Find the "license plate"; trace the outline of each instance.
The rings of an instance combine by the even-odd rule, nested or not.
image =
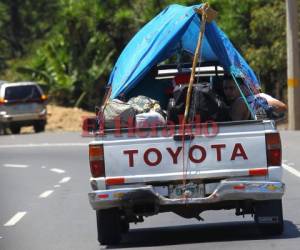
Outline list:
[[[204,184],[187,183],[186,185],[181,184],[179,185],[170,185],[169,188],[169,196],[171,199],[178,198],[200,198],[204,197]]]
[[[23,104],[16,104],[14,107],[15,111],[17,111],[19,113],[33,113],[37,111],[37,107],[36,104],[32,103],[25,103]]]

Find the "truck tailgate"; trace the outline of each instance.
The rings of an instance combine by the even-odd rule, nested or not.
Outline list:
[[[267,168],[265,137],[265,127],[263,123],[254,124],[219,127],[219,132],[216,136],[208,137],[201,135],[196,136],[191,140],[186,140],[183,145],[182,140],[174,140],[174,136],[166,137],[126,138],[103,141],[104,147],[105,169],[106,177],[124,177],[126,183],[177,180],[182,179],[183,175],[187,178],[191,179],[202,178],[217,178],[249,175],[249,169],[260,169]]]

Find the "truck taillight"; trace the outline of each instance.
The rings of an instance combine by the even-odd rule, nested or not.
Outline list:
[[[0,105],[2,105],[8,102],[7,101],[7,100],[2,98],[0,98]]]
[[[41,97],[40,97],[42,101],[46,101],[48,98],[48,96],[46,95],[41,95]]]
[[[281,166],[282,158],[281,141],[280,136],[278,132],[274,132],[276,133],[267,133],[265,134],[266,142],[267,163],[268,166]]]
[[[90,145],[89,148],[89,152],[90,170],[93,177],[104,177],[105,175],[105,171],[104,154],[103,145]]]

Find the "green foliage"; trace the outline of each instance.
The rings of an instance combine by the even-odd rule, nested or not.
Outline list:
[[[273,94],[282,97],[282,88],[286,82],[286,41],[285,24],[286,26],[285,17],[286,19],[285,10],[285,2],[277,0],[267,4],[254,12],[253,17],[250,23],[250,37],[252,41],[249,45],[246,54],[254,69],[261,77],[262,81],[265,85],[266,90],[271,93],[273,89]]]
[[[249,0],[239,1],[225,0],[221,1],[215,0],[210,0],[211,4],[218,10],[219,14],[217,22],[230,38],[236,47],[244,56],[259,77],[264,88],[270,93],[282,99],[286,85],[286,38],[285,27],[286,23],[285,18],[285,1],[277,0]]]
[[[202,1],[184,0],[136,0],[112,0],[108,1],[82,0],[38,0],[1,0],[0,5],[0,71],[6,75],[8,80],[35,80],[41,83],[48,92],[52,100],[63,105],[78,106],[88,109],[93,110],[95,105],[99,105],[103,94],[104,86],[107,82],[111,70],[120,53],[135,33],[145,24],[169,4],[176,3],[186,5],[197,4]],[[245,0],[241,1],[233,0],[209,0],[210,4],[220,13],[217,22],[244,56],[259,76],[266,89],[270,91],[276,90],[274,94],[278,96],[283,96],[283,84],[286,80],[285,6],[285,2],[281,0]]]
[[[0,51],[1,55],[6,58],[11,58],[23,56],[26,52],[25,47],[29,45],[33,40],[41,38],[51,29],[56,20],[56,14],[59,8],[57,0],[50,1],[44,0],[35,1],[31,0],[2,0],[0,4]]]

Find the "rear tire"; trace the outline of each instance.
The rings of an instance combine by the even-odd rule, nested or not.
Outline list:
[[[100,244],[105,245],[115,245],[121,242],[121,223],[119,210],[116,208],[110,208],[112,209],[100,210],[96,211],[97,224],[98,236],[98,240]]]
[[[280,200],[268,200],[270,201],[265,201],[257,202],[255,205],[255,221],[257,224],[261,232],[266,235],[280,235],[283,233],[284,227],[283,217],[282,206],[282,201]]]
[[[6,133],[6,128],[5,124],[0,122],[0,135],[5,135]]]
[[[124,219],[122,220],[121,221],[121,232],[124,234],[128,233],[130,228],[129,222]]]
[[[21,127],[17,125],[12,125],[11,127],[10,125],[10,129],[12,133],[13,134],[20,134]]]
[[[38,121],[36,122],[35,122],[33,126],[34,127],[34,131],[37,133],[46,131],[45,130],[45,121]]]

